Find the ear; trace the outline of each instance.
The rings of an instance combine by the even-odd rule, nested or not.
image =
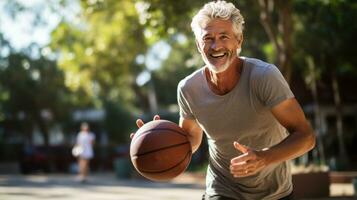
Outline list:
[[[237,38],[239,46],[241,47],[243,42],[243,33],[241,33]]]

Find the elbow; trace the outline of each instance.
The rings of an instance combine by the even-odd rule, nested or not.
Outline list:
[[[191,141],[191,148],[192,154],[196,152],[198,149],[200,145],[200,142],[192,143]]]
[[[315,147],[316,143],[316,137],[314,131],[311,130],[309,134],[307,136],[307,148],[309,152],[311,150]]]

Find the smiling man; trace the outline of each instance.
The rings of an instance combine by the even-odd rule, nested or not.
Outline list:
[[[253,199],[293,199],[293,189],[288,161],[297,157],[312,149],[315,143],[315,136],[300,107],[284,78],[276,66],[257,59],[243,57],[239,57],[243,40],[243,28],[244,20],[239,11],[233,4],[223,1],[209,2],[194,16],[191,26],[196,38],[196,43],[205,65],[181,81],[178,86],[178,102],[180,109],[180,126],[187,131],[194,152],[198,149],[202,139],[203,131],[207,135],[209,150],[209,164],[206,179],[206,192],[202,199],[216,200]]]

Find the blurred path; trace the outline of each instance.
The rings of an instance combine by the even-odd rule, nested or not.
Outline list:
[[[183,180],[176,183],[159,183],[142,180],[120,180],[115,177],[114,174],[96,174],[90,177],[89,181],[87,183],[83,184],[76,182],[73,175],[63,174],[65,175],[30,175],[26,176],[18,175],[0,175],[0,200],[17,200],[21,199],[32,200],[44,199],[59,200],[81,199],[86,200],[160,200],[195,200],[200,199],[204,190],[202,184],[185,183]]]
[[[92,175],[87,183],[83,184],[76,182],[74,175],[64,174],[51,174],[49,175],[0,175],[0,200],[18,200],[22,199],[31,200],[36,200],[40,199],[45,200],[49,199],[54,200],[76,200],[80,199],[87,200],[200,200],[204,190],[204,175],[183,174],[169,183],[160,183],[148,181],[143,179],[121,180],[116,178],[114,174],[96,174]],[[313,200],[348,200],[357,199],[356,195],[353,197],[354,192],[352,184],[332,184],[330,187],[331,198],[318,198]]]

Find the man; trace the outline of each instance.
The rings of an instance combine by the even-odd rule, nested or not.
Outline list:
[[[295,158],[305,153],[313,148],[315,144],[315,136],[300,107],[284,78],[275,66],[256,59],[239,57],[243,39],[242,31],[244,20],[239,11],[233,4],[222,1],[208,3],[199,11],[193,19],[191,26],[195,34],[197,47],[206,65],[181,81],[178,86],[178,102],[180,109],[180,125],[188,134],[194,153],[200,145],[204,131],[208,138],[209,156],[209,164],[206,179],[206,192],[202,198],[207,200],[264,199],[291,199],[293,190],[289,166],[287,161]],[[137,124],[140,128],[143,124],[142,120],[137,120]],[[160,119],[156,115],[154,119]]]

